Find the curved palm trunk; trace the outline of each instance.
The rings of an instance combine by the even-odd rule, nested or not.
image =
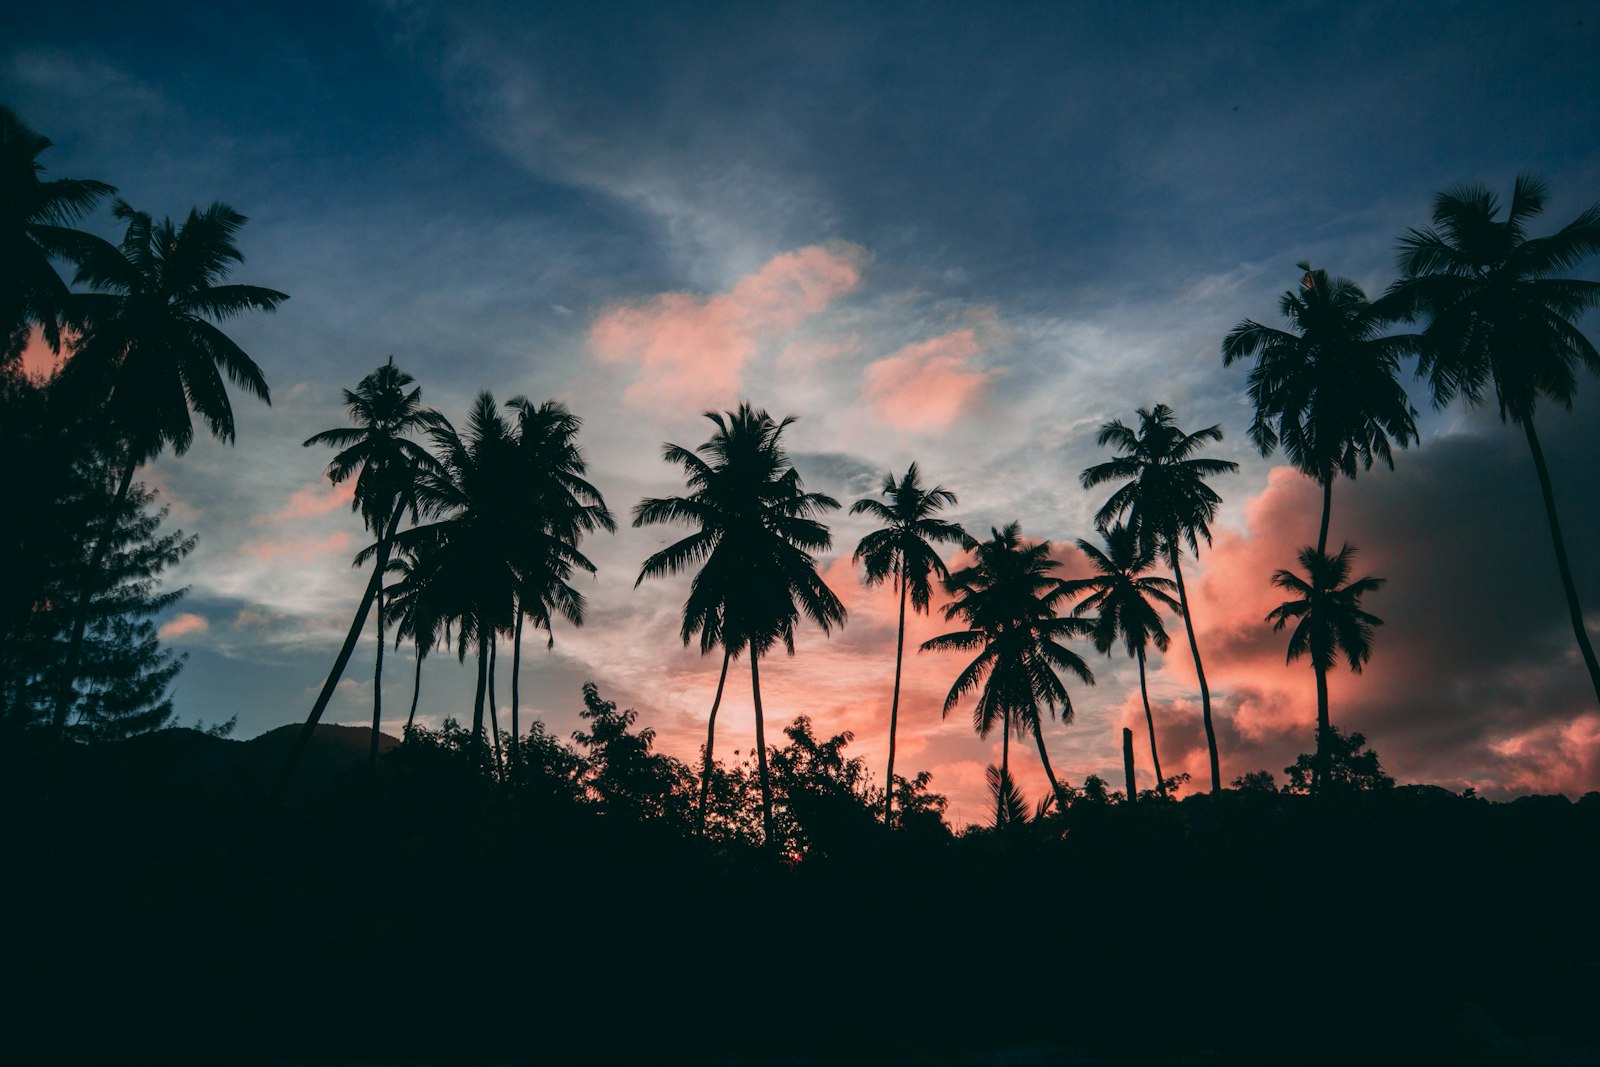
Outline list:
[[[898,627],[896,665],[891,710],[884,821],[886,827],[892,826],[892,808],[894,781],[895,748],[897,727],[898,702],[901,688],[907,591],[907,586],[903,576],[898,581],[900,588],[899,623]]]
[[[109,551],[117,520],[121,513],[131,488],[131,482],[138,465],[131,452],[124,464],[117,491],[106,510],[100,535],[83,578],[74,612],[72,629],[62,676],[58,684],[52,724],[58,764],[65,740],[65,729],[75,697],[73,684],[80,663],[88,619],[88,610],[101,568]]]
[[[1317,685],[1318,723],[1313,772],[1312,795],[1316,795],[1326,786],[1328,774],[1329,746],[1331,741],[1328,687],[1325,668],[1314,664]]]
[[[519,688],[520,665],[523,623],[523,617],[519,599],[513,637],[513,657],[511,691],[511,754],[514,763],[519,749],[520,730],[519,707],[520,703]]]
[[[1335,476],[1333,472],[1329,472],[1323,479],[1323,504],[1317,549],[1318,555],[1326,555],[1326,551],[1331,512],[1331,501],[1333,480]]]
[[[731,655],[731,648],[725,646],[725,654],[713,703],[709,716],[707,742],[705,748],[699,803],[697,810],[697,836],[704,837],[710,782],[713,764],[713,753],[715,724],[727,677]]]
[[[405,734],[409,735],[413,727],[420,694],[420,679],[423,656],[420,643],[416,647],[416,657],[413,696],[409,713],[405,728]]]
[[[1157,752],[1156,737],[1146,683],[1146,658],[1142,646],[1137,653],[1141,696],[1146,716],[1153,766],[1157,784],[1158,793],[1163,797],[1167,795]]]
[[[1525,431],[1536,469],[1573,630],[1581,654],[1589,671],[1597,699],[1600,703],[1600,667],[1587,633],[1558,519],[1553,491],[1544,457],[1529,413],[1519,418]]]
[[[752,681],[759,777],[761,791],[764,844],[770,850],[776,847],[774,836],[768,763],[764,735],[764,719],[759,686],[758,651],[751,647]]]
[[[483,744],[484,722],[484,702],[488,676],[489,644],[480,624],[479,633],[478,667],[474,705],[474,713],[470,745],[475,754],[481,753]]]
[[[1049,760],[1043,740],[1041,722],[1036,713],[1033,724],[1033,731],[1041,760],[1051,788],[1051,795],[1055,800],[1059,811],[1063,808],[1060,786]]]
[[[497,655],[497,636],[491,632],[489,643],[488,692],[487,691],[493,754],[497,770],[501,766],[502,760],[501,745],[498,726],[497,708],[495,694],[495,674]]]
[[[1220,763],[1212,717],[1210,695],[1195,634],[1179,557],[1175,552],[1171,559],[1188,639],[1195,664],[1202,700],[1203,722],[1207,740],[1212,791],[1217,793],[1221,788]]]
[[[284,766],[274,784],[270,795],[272,799],[280,798],[293,771],[308,744],[338,684],[355,648],[382,583],[382,572],[375,569],[361,600],[351,627],[308,717],[292,744]],[[392,539],[401,517],[398,511],[390,520],[386,535]]]
[[[386,572],[389,553],[389,539],[380,537],[377,556],[375,563],[379,580],[375,594],[377,641],[377,651],[375,664],[373,717],[369,756],[369,766],[375,766],[378,757],[382,699],[382,674],[385,643],[384,614],[384,589],[382,577]]]
[[[997,801],[996,828],[999,829],[1005,825],[1005,787],[1010,783],[1009,774],[1009,753],[1010,713],[1008,709],[1003,714],[1002,755],[1001,770],[1001,788]]]

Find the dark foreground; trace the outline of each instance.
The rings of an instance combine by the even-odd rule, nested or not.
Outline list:
[[[999,834],[888,833],[859,819],[815,815],[805,859],[781,861],[737,844],[704,845],[670,821],[575,805],[545,790],[496,786],[455,767],[386,757],[372,774],[345,748],[322,746],[286,801],[263,814],[260,796],[275,755],[179,730],[170,737],[73,753],[59,785],[46,792],[36,752],[6,757],[3,942],[7,986],[0,1056],[5,1062],[399,1064],[575,1062],[1073,1064],[1364,1062],[1527,1064],[1599,1063],[1600,1031],[1600,794],[1491,804],[1420,786],[1317,802],[1279,794],[1235,792],[1135,807],[1080,803],[1046,823]]]

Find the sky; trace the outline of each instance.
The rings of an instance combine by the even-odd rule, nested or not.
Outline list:
[[[713,429],[701,414],[745,401],[796,421],[784,440],[807,486],[841,500],[819,568],[850,614],[832,637],[810,629],[760,672],[770,730],[804,713],[821,734],[849,730],[881,781],[894,657],[894,592],[864,589],[849,554],[870,527],[845,510],[912,463],[960,498],[951,515],[979,537],[1011,521],[1055,546],[1064,577],[1088,573],[1075,547],[1107,491],[1079,488],[1101,424],[1165,402],[1185,429],[1224,428],[1208,455],[1236,461],[1211,545],[1185,567],[1217,720],[1224,778],[1285,766],[1313,744],[1314,678],[1263,618],[1280,599],[1268,578],[1316,538],[1317,488],[1247,440],[1246,367],[1223,368],[1219,342],[1243,318],[1280,326],[1276,303],[1307,261],[1379,294],[1394,279],[1396,238],[1427,223],[1434,193],[1470,181],[1507,193],[1520,171],[1545,177],[1553,195],[1533,233],[1552,232],[1600,198],[1600,3],[1186,4],[445,4],[408,0],[314,6],[63,3],[0,14],[0,97],[49,139],[48,176],[97,177],[158,218],[222,199],[248,216],[234,279],[290,293],[280,310],[227,323],[271,383],[271,407],[237,396],[238,440],[160,458],[141,474],[199,546],[174,577],[189,589],[162,632],[189,659],[173,693],[182,722],[237,720],[238,738],[304,719],[348,626],[366,577],[350,563],[366,534],[305,437],[346,422],[341,392],[391,356],[455,422],[479,392],[566,401],[579,416],[592,478],[616,514],[684,487],[661,444],[699,445]],[[1600,788],[1600,717],[1570,629],[1526,442],[1492,410],[1436,409],[1407,370],[1422,440],[1387,468],[1336,485],[1331,542],[1358,545],[1357,572],[1388,579],[1364,606],[1384,619],[1367,670],[1331,676],[1333,722],[1365,734],[1395,778],[1500,796]],[[688,579],[634,583],[643,559],[683,531],[625,528],[584,544],[597,565],[585,624],[524,645],[523,710],[569,734],[588,678],[656,730],[662,750],[695,759],[721,662],[676,637]],[[957,826],[986,818],[983,771],[1000,747],[973,734],[968,705],[939,715],[961,657],[908,652],[896,770],[930,770]],[[1586,377],[1572,411],[1546,405],[1537,414],[1591,635],[1600,632],[1600,383]],[[1141,784],[1152,783],[1133,661],[1081,646],[1098,684],[1071,684],[1074,717],[1044,733],[1058,775],[1121,781],[1120,728],[1134,727]],[[1149,677],[1164,771],[1207,779],[1197,686],[1176,619],[1174,644]],[[420,720],[471,716],[473,670],[439,654],[423,665]],[[371,722],[371,637],[349,668],[324,721]],[[719,754],[754,743],[748,682],[735,676],[719,717]],[[386,656],[384,728],[397,733],[411,697],[411,655]],[[1046,791],[1031,745],[1013,746],[1015,776],[1030,801]],[[937,614],[908,621],[908,645],[950,629]],[[105,210],[88,227],[119,236]]]

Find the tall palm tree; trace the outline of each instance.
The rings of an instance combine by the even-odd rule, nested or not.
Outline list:
[[[1326,781],[1328,748],[1332,739],[1326,676],[1342,652],[1351,670],[1359,673],[1370,656],[1374,630],[1383,620],[1360,610],[1360,597],[1383,586],[1385,579],[1368,577],[1349,582],[1355,549],[1346,543],[1338,555],[1330,557],[1308,546],[1298,554],[1305,578],[1285,569],[1277,571],[1271,583],[1299,597],[1275,608],[1266,617],[1279,632],[1292,620],[1298,620],[1289,640],[1287,663],[1309,654],[1316,677],[1318,709],[1316,760],[1313,785],[1314,792]]]
[[[921,644],[921,651],[978,651],[978,655],[958,674],[942,707],[945,715],[973,691],[979,695],[973,713],[974,728],[984,739],[998,725],[1002,732],[1001,781],[1009,781],[1009,737],[1014,730],[1020,738],[1032,732],[1054,797],[1060,798],[1062,790],[1050,764],[1042,736],[1041,706],[1070,724],[1074,713],[1069,695],[1057,672],[1065,669],[1086,684],[1095,684],[1092,672],[1082,658],[1059,643],[1060,638],[1089,634],[1092,625],[1084,618],[1058,616],[1056,611],[1068,594],[1062,582],[1050,574],[1061,564],[1050,557],[1050,542],[1023,543],[1019,523],[1013,522],[975,546],[976,562],[949,575],[944,585],[953,598],[944,609],[945,620],[963,619],[969,628],[935,637]],[[1005,806],[997,805],[996,826],[1005,822]]]
[[[958,502],[955,495],[941,486],[923,489],[917,464],[912,463],[898,483],[892,473],[886,475],[880,492],[889,502],[866,497],[852,504],[850,514],[868,514],[884,525],[860,539],[852,561],[864,564],[866,585],[875,586],[892,577],[900,601],[894,684],[892,698],[884,821],[891,825],[898,704],[901,686],[907,596],[916,612],[927,614],[931,596],[930,577],[936,575],[942,581],[950,575],[934,544],[956,544],[967,547],[976,543],[959,525],[936,517],[939,511]]]
[[[390,563],[390,569],[400,577],[388,586],[386,608],[394,627],[396,650],[405,639],[411,639],[415,656],[413,694],[403,736],[413,728],[420,695],[420,677],[423,660],[443,641],[449,642],[448,620],[433,614],[434,604],[427,588],[427,576],[415,554],[402,552]]]
[[[1165,784],[1160,765],[1146,679],[1146,648],[1152,644],[1164,654],[1171,642],[1162,624],[1158,605],[1181,614],[1182,606],[1169,592],[1177,587],[1170,579],[1144,575],[1155,563],[1157,555],[1154,545],[1141,543],[1130,527],[1120,522],[1103,532],[1105,551],[1081,538],[1076,543],[1097,573],[1093,577],[1069,580],[1062,584],[1069,596],[1089,595],[1074,606],[1073,615],[1082,617],[1094,613],[1091,635],[1097,651],[1109,655],[1120,637],[1130,657],[1137,659],[1141,696],[1146,717],[1157,789],[1165,796]]]
[[[795,418],[776,419],[744,402],[736,411],[704,413],[716,428],[711,438],[693,451],[668,443],[662,457],[683,468],[690,494],[686,496],[644,499],[634,510],[633,526],[682,522],[696,531],[646,559],[635,586],[646,578],[673,575],[698,566],[683,611],[680,635],[686,645],[698,634],[703,655],[721,643],[725,651],[722,677],[725,681],[728,661],[746,649],[750,654],[764,838],[770,847],[775,841],[759,676],[759,657],[780,642],[793,655],[795,627],[802,613],[828,633],[846,620],[846,609],[818,574],[812,553],[831,548],[831,533],[815,516],[840,506],[831,496],[806,491],[782,444],[782,434]],[[723,688],[720,680],[708,730],[701,793],[702,826],[712,760],[716,708]]]
[[[72,228],[116,189],[102,182],[78,179],[40,180],[44,169],[38,158],[53,142],[29,128],[11,108],[0,104],[0,369],[6,368],[21,356],[32,327],[38,327],[52,350],[59,352],[62,328],[70,299],[68,287],[53,267],[51,259],[57,257],[80,263],[92,253],[103,255],[111,248],[101,239]]]
[[[1097,513],[1094,521],[1103,530],[1123,516],[1137,538],[1163,554],[1174,575],[1201,694],[1213,792],[1222,789],[1219,757],[1212,716],[1210,693],[1198,647],[1181,567],[1184,544],[1197,555],[1199,541],[1211,542],[1209,526],[1222,499],[1204,482],[1207,477],[1237,472],[1237,463],[1194,456],[1208,442],[1221,442],[1224,433],[1217,424],[1188,434],[1176,426],[1172,409],[1161,403],[1152,409],[1138,409],[1139,426],[1137,431],[1116,419],[1101,426],[1096,441],[1102,447],[1112,445],[1122,454],[1111,460],[1085,469],[1079,478],[1085,490],[1107,482],[1123,481]]]
[[[407,434],[427,430],[438,422],[437,414],[421,405],[421,391],[410,375],[396,367],[392,354],[386,363],[365,376],[354,390],[343,390],[346,408],[355,426],[330,429],[307,438],[303,446],[325,445],[340,449],[327,468],[327,477],[335,485],[354,475],[356,480],[351,509],[359,512],[366,527],[376,535],[376,569],[380,575],[388,571],[392,538],[391,520],[399,512],[410,511],[414,522],[417,516],[416,484],[419,473],[434,463],[430,453]],[[374,677],[373,716],[369,763],[376,764],[381,717],[383,652],[385,641],[384,583],[376,585],[377,650]]]
[[[1547,237],[1529,238],[1525,226],[1544,209],[1548,193],[1544,182],[1526,175],[1518,176],[1504,219],[1495,193],[1478,184],[1458,186],[1435,195],[1430,230],[1410,230],[1400,240],[1399,263],[1403,276],[1384,297],[1404,316],[1428,320],[1421,339],[1418,373],[1427,376],[1435,405],[1442,407],[1459,395],[1472,407],[1482,404],[1491,388],[1502,419],[1522,426],[1534,462],[1574,635],[1600,702],[1600,666],[1587,632],[1560,526],[1549,471],[1534,425],[1535,408],[1541,396],[1570,410],[1580,367],[1600,375],[1600,353],[1575,325],[1584,313],[1600,304],[1600,282],[1560,277],[1600,247],[1600,203],[1594,204],[1561,230]]]
[[[1265,458],[1281,444],[1292,464],[1321,487],[1324,499],[1316,551],[1326,553],[1333,483],[1338,473],[1354,480],[1358,465],[1369,471],[1377,458],[1393,469],[1392,442],[1403,448],[1417,439],[1416,413],[1398,379],[1401,357],[1415,350],[1415,336],[1384,334],[1392,314],[1368,301],[1361,288],[1346,278],[1333,278],[1303,262],[1300,290],[1284,292],[1279,308],[1295,332],[1271,328],[1247,319],[1239,323],[1221,343],[1224,365],[1255,356],[1257,360],[1249,375],[1249,395],[1256,411],[1248,433]]]
[[[121,458],[121,476],[90,564],[72,632],[56,712],[58,730],[72,701],[73,678],[81,649],[87,601],[116,517],[122,510],[136,469],[169,446],[175,456],[184,454],[194,439],[191,411],[201,416],[214,436],[231,444],[235,436],[234,416],[223,376],[251,395],[270,403],[269,389],[260,368],[216,323],[253,310],[272,312],[288,295],[258,286],[223,283],[235,265],[243,260],[235,239],[247,218],[219,201],[203,211],[194,208],[179,227],[166,218],[160,224],[118,199],[112,215],[128,225],[121,245],[88,249],[74,278],[92,291],[74,296],[84,331],[65,382],[88,402],[100,404]]]
[[[525,510],[520,521],[534,526],[548,536],[576,547],[584,536],[599,530],[615,533],[616,523],[599,490],[587,480],[587,462],[576,440],[583,422],[562,403],[551,399],[538,405],[519,395],[505,405],[513,412],[519,489],[515,498]],[[546,552],[526,557],[520,565],[512,639],[513,655],[511,699],[513,747],[518,744],[520,695],[519,684],[523,621],[529,617],[548,634],[548,648],[554,645],[553,617],[560,616],[575,626],[582,626],[586,600],[568,581],[572,569],[563,556]]]

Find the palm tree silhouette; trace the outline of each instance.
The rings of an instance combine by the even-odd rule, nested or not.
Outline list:
[[[1409,319],[1426,316],[1428,324],[1421,336],[1418,374],[1427,376],[1435,405],[1442,407],[1458,395],[1478,407],[1492,387],[1501,417],[1523,427],[1537,475],[1574,635],[1600,702],[1600,666],[1586,629],[1561,530],[1548,467],[1534,427],[1535,407],[1541,396],[1570,410],[1580,365],[1600,375],[1600,354],[1575,325],[1584,312],[1600,304],[1600,282],[1559,277],[1600,248],[1600,202],[1556,233],[1544,238],[1528,238],[1526,224],[1545,209],[1546,183],[1527,175],[1518,176],[1504,219],[1495,193],[1480,184],[1460,185],[1435,195],[1431,230],[1410,230],[1400,239],[1399,262],[1403,275],[1383,298]]]
[[[61,329],[71,300],[68,288],[50,262],[56,256],[79,264],[95,251],[104,256],[109,247],[101,238],[73,229],[106,196],[115,193],[115,188],[99,181],[76,179],[40,180],[44,169],[38,158],[53,142],[29,128],[11,108],[0,104],[0,368],[8,367],[25,349],[31,328],[37,326],[54,353],[60,351]]]
[[[1369,471],[1377,457],[1393,468],[1392,441],[1403,448],[1417,439],[1414,411],[1399,380],[1400,357],[1415,350],[1416,337],[1382,335],[1392,315],[1368,301],[1361,288],[1346,278],[1333,278],[1303,262],[1300,290],[1284,292],[1279,308],[1296,332],[1287,332],[1244,319],[1222,341],[1223,365],[1255,356],[1258,360],[1249,375],[1249,395],[1256,411],[1248,433],[1265,458],[1281,444],[1292,464],[1322,487],[1323,505],[1316,551],[1326,553],[1333,483],[1338,473],[1354,480],[1358,465]]]
[[[406,434],[429,429],[437,423],[438,414],[421,406],[421,391],[410,375],[396,367],[392,354],[386,363],[365,376],[354,390],[343,390],[346,409],[355,426],[325,430],[303,441],[305,447],[325,445],[340,449],[327,468],[327,477],[335,485],[355,475],[352,509],[360,512],[365,525],[376,537],[376,572],[381,576],[388,572],[392,539],[401,514],[409,510],[415,522],[417,515],[416,485],[419,473],[434,463],[432,455]],[[369,762],[376,764],[381,717],[385,611],[382,579],[374,585],[377,627],[377,650],[374,676],[373,717]]]
[[[1098,511],[1094,521],[1102,530],[1123,516],[1138,539],[1164,555],[1174,575],[1201,694],[1213,792],[1222,788],[1219,757],[1212,717],[1210,693],[1197,644],[1181,566],[1183,544],[1198,556],[1198,541],[1211,542],[1209,526],[1222,499],[1204,482],[1206,477],[1237,472],[1237,463],[1193,456],[1205,443],[1222,441],[1223,432],[1217,424],[1188,434],[1176,427],[1173,410],[1161,403],[1150,409],[1138,409],[1139,427],[1137,431],[1117,420],[1101,425],[1097,438],[1099,446],[1113,445],[1123,455],[1083,470],[1080,480],[1085,489],[1111,481],[1124,482]]]
[[[442,640],[449,642],[448,620],[432,614],[434,604],[426,587],[427,576],[414,553],[402,551],[390,562],[390,570],[400,577],[388,586],[386,609],[394,626],[396,650],[406,638],[413,643],[415,657],[413,695],[403,737],[413,728],[420,696],[420,675],[423,661]]]
[[[1157,604],[1182,614],[1182,605],[1167,592],[1177,588],[1173,581],[1143,574],[1155,564],[1157,552],[1152,544],[1141,543],[1129,526],[1119,523],[1101,532],[1107,549],[1103,550],[1081,538],[1076,543],[1097,573],[1094,577],[1064,581],[1063,586],[1069,596],[1089,595],[1074,606],[1073,615],[1083,617],[1095,612],[1091,635],[1097,650],[1110,656],[1118,637],[1138,664],[1140,691],[1146,716],[1153,766],[1159,792],[1164,796],[1166,791],[1157,752],[1156,737],[1146,683],[1146,647],[1151,644],[1164,653],[1171,642],[1162,624]]]
[[[583,422],[559,401],[549,400],[537,405],[519,395],[505,404],[513,412],[518,484],[515,497],[525,510],[518,522],[537,528],[549,539],[576,547],[585,535],[600,530],[615,532],[617,525],[599,490],[586,479],[587,462],[576,440]],[[559,615],[575,626],[582,626],[586,599],[568,582],[573,566],[564,554],[547,551],[530,554],[520,562],[513,635],[512,704],[512,745],[519,744],[520,669],[523,620],[530,618],[547,632],[549,648],[554,645],[553,618]]]
[[[648,577],[674,575],[698,565],[682,615],[681,636],[686,646],[698,633],[702,655],[721,643],[725,657],[708,727],[699,818],[702,834],[713,756],[715,717],[730,659],[749,649],[764,837],[769,848],[775,844],[770,783],[759,680],[759,657],[780,641],[792,656],[795,625],[802,613],[828,633],[846,620],[846,609],[818,575],[812,553],[828,550],[833,542],[826,526],[812,517],[840,506],[832,497],[807,491],[781,444],[782,432],[796,420],[791,416],[780,421],[744,402],[736,411],[704,413],[716,428],[711,438],[693,451],[668,443],[663,448],[664,459],[683,468],[690,494],[681,497],[647,498],[634,508],[633,526],[679,522],[696,528],[695,532],[647,558],[635,586]]]
[[[1057,608],[1068,594],[1062,582],[1050,574],[1060,563],[1050,557],[1050,541],[1023,544],[1019,523],[1013,522],[975,546],[976,562],[949,575],[944,586],[954,599],[943,609],[946,620],[964,619],[969,628],[935,637],[921,644],[921,651],[978,650],[978,654],[957,676],[942,707],[945,715],[970,693],[978,692],[972,724],[984,739],[998,724],[1002,731],[1001,781],[1009,782],[1009,738],[1014,729],[1020,737],[1032,732],[1054,797],[1062,795],[1042,738],[1041,704],[1065,724],[1072,721],[1074,707],[1057,671],[1068,670],[1086,684],[1094,684],[1093,674],[1082,658],[1059,643],[1061,637],[1088,635],[1092,625],[1082,617],[1057,617]],[[997,803],[996,825],[1004,825],[1006,807]]]
[[[940,486],[923,489],[917,464],[912,463],[898,483],[892,473],[886,475],[880,492],[889,503],[868,497],[853,503],[849,514],[868,514],[885,525],[860,539],[852,560],[865,565],[865,585],[875,586],[892,577],[899,596],[899,615],[894,685],[892,698],[884,817],[885,825],[891,825],[898,704],[901,686],[907,596],[916,612],[927,614],[931,600],[930,576],[937,575],[941,581],[950,576],[933,543],[958,544],[968,548],[976,542],[957,524],[934,517],[946,506],[957,504],[957,496]]]
[[[74,279],[92,290],[73,297],[85,331],[69,367],[68,387],[94,402],[103,397],[103,413],[121,455],[121,476],[88,569],[70,640],[56,707],[58,732],[73,701],[73,679],[81,650],[87,598],[105,557],[109,533],[124,505],[136,469],[169,445],[174,455],[184,455],[193,440],[191,409],[202,417],[214,436],[231,444],[235,436],[234,418],[223,375],[246,392],[270,404],[269,388],[258,365],[215,324],[251,310],[272,312],[288,295],[258,286],[222,283],[242,256],[234,240],[247,218],[219,201],[205,210],[193,209],[180,227],[167,218],[160,223],[117,199],[112,216],[128,225],[120,246],[102,245],[87,250]]]
[[[1317,746],[1313,793],[1326,780],[1329,743],[1332,739],[1326,676],[1342,652],[1351,669],[1359,674],[1370,655],[1374,630],[1383,620],[1360,610],[1360,597],[1383,586],[1385,579],[1367,577],[1351,582],[1349,576],[1355,549],[1346,543],[1338,555],[1330,557],[1308,546],[1298,554],[1306,578],[1287,570],[1276,571],[1271,583],[1299,597],[1275,608],[1265,619],[1274,623],[1274,631],[1280,631],[1292,620],[1298,620],[1290,638],[1286,663],[1309,654],[1316,675],[1318,710]]]

